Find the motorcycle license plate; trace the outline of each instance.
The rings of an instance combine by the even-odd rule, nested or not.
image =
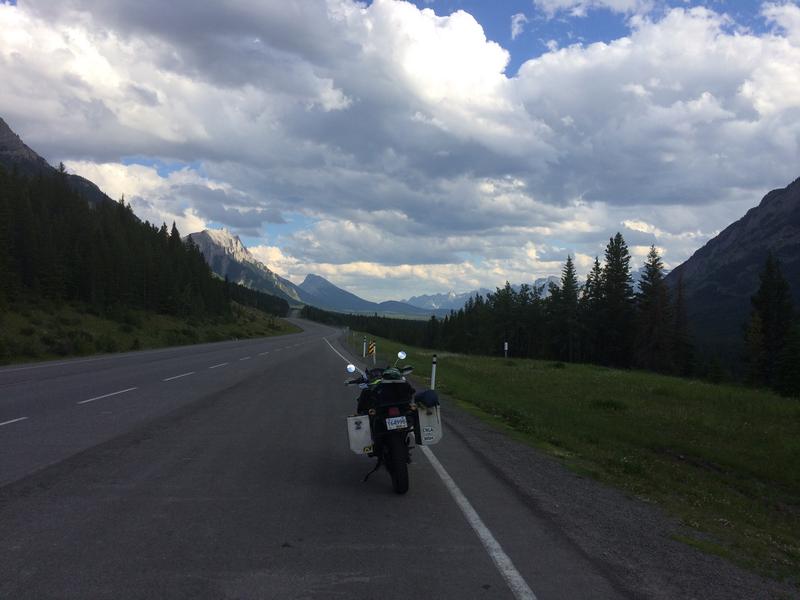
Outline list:
[[[393,430],[400,429],[408,427],[406,417],[404,416],[400,416],[396,417],[390,417],[386,418],[386,424],[387,430]]]

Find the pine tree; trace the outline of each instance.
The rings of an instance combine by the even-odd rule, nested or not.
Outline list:
[[[581,291],[581,297],[579,303],[579,314],[581,337],[582,359],[588,362],[594,362],[599,360],[598,343],[602,328],[602,318],[603,290],[604,286],[603,271],[598,257],[596,257],[592,268]]]
[[[682,273],[678,275],[678,279],[675,291],[675,298],[673,311],[674,315],[674,324],[672,346],[673,355],[672,360],[676,373],[683,376],[688,376],[692,374],[694,370],[694,349],[691,340],[684,296],[684,289],[683,278]]]
[[[551,340],[556,356],[562,360],[575,361],[579,359],[578,287],[577,277],[572,257],[568,256],[562,271],[561,286],[551,284],[548,302],[550,308],[551,334]]]
[[[644,271],[639,283],[639,291],[636,296],[636,323],[634,364],[646,369],[667,372],[672,371],[672,356],[673,328],[674,324],[667,286],[663,278],[663,263],[655,245],[651,247],[644,265]]]
[[[634,299],[630,266],[630,254],[622,235],[618,232],[609,242],[605,251],[605,263],[603,269],[603,297],[601,314],[602,318],[602,334],[600,342],[603,349],[602,362],[616,366],[629,366],[631,361],[631,351],[634,322]]]
[[[782,274],[779,261],[769,252],[764,267],[760,275],[760,285],[758,291],[751,299],[752,309],[751,322],[747,329],[748,343],[748,361],[753,382],[773,386],[776,382],[777,364],[781,357],[785,344],[787,335],[793,322],[793,311],[791,295],[788,283]],[[754,337],[760,328],[762,338],[763,353],[752,354],[757,348]]]
[[[776,380],[776,390],[785,396],[796,397],[800,397],[800,320],[796,320],[789,330],[785,339],[785,344],[780,356],[777,367]]]

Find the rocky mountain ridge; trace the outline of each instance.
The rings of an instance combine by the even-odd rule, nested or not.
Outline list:
[[[19,173],[31,176],[35,176],[45,172],[52,172],[56,170],[42,157],[25,144],[22,140],[0,116],[0,166],[10,170],[16,169]],[[67,174],[67,179],[73,189],[80,193],[91,205],[113,201],[92,182],[75,174]]]
[[[708,347],[720,355],[731,357],[743,352],[742,332],[750,312],[750,297],[758,290],[760,273],[770,251],[781,263],[782,271],[790,286],[796,306],[800,300],[800,177],[785,188],[773,190],[764,196],[760,203],[698,250],[687,261],[676,267],[665,279],[674,288],[682,278],[688,317],[699,345]]]

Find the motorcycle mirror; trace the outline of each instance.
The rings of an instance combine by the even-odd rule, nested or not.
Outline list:
[[[348,364],[346,368],[347,372],[349,373],[353,373],[357,370],[356,369],[355,365],[352,364]]]
[[[400,360],[404,360],[407,356],[406,352],[401,350],[402,351],[399,351],[397,355]]]

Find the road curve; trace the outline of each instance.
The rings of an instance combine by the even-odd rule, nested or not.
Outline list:
[[[373,462],[348,450],[344,419],[354,408],[354,391],[343,386],[345,350],[337,344],[337,330],[298,320],[304,331],[295,335],[0,368],[0,598],[539,598],[614,598],[627,596],[612,576],[581,552],[502,481],[456,436],[448,436],[432,450],[433,462],[416,448],[408,495],[394,496],[385,471],[361,481]],[[474,523],[477,517],[520,579],[514,580]],[[475,515],[453,494],[453,484]]]

